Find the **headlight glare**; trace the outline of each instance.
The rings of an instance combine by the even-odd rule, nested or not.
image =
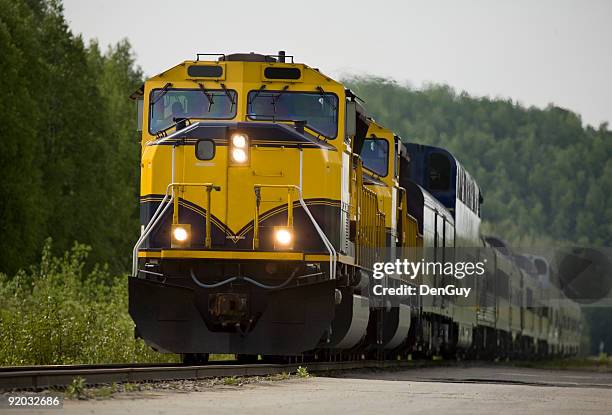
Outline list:
[[[184,242],[187,239],[188,235],[187,230],[181,227],[176,227],[173,232],[174,239],[175,239],[180,242]]]
[[[171,248],[179,248],[186,247],[190,246],[191,230],[191,224],[172,224],[171,229]]]
[[[284,245],[286,246],[290,244],[292,240],[292,236],[291,232],[287,229],[278,229],[276,232],[275,236],[276,240],[280,245]]]
[[[235,162],[240,163],[244,163],[247,159],[247,155],[245,150],[240,148],[234,148],[232,151],[232,158]]]
[[[236,148],[245,148],[247,144],[247,139],[245,135],[243,134],[234,134],[232,137],[232,145]]]

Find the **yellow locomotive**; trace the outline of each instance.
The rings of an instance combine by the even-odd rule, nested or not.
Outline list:
[[[392,204],[397,198],[392,179],[393,168],[386,174],[367,174],[353,150],[356,136],[364,138],[371,126],[353,95],[337,82],[305,64],[286,63],[286,58],[251,54],[221,55],[217,61],[187,61],[148,80],[141,91],[142,153],[141,176],[141,236],[134,249],[134,277],[130,282],[130,309],[139,333],[155,348],[190,355],[198,353],[219,352],[246,354],[295,354],[315,348],[321,343],[352,347],[363,337],[369,315],[367,298],[345,289],[363,277],[358,270],[376,260],[376,248],[395,235],[397,219]],[[392,163],[394,136],[378,126],[379,139],[385,142],[385,163]],[[377,192],[367,181],[386,180],[385,192]],[[335,307],[347,308],[347,316],[338,316]]]
[[[373,263],[407,257],[418,259],[420,247],[454,249],[455,245],[479,245],[481,191],[467,173],[446,150],[403,145],[399,137],[368,117],[358,98],[339,82],[281,52],[277,55],[245,54],[199,55],[147,80],[132,97],[137,100],[142,141],[140,209],[141,235],[135,245],[132,276],[129,280],[129,308],[136,325],[136,334],[157,350],[182,354],[186,362],[202,362],[209,353],[234,353],[242,357],[353,354],[392,351],[470,349],[478,321],[475,308],[453,306],[453,300],[429,303],[414,297],[392,307],[376,304],[370,292]],[[419,173],[441,170],[449,189],[428,187]]]

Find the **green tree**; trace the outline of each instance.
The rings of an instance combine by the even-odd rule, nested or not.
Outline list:
[[[486,223],[484,229],[488,232],[496,233],[513,243],[537,242],[546,243],[551,241],[608,246],[612,243],[612,196],[609,191],[612,187],[612,133],[604,123],[597,130],[590,126],[583,127],[580,116],[570,111],[550,105],[544,109],[524,107],[510,100],[472,97],[465,92],[458,94],[450,87],[443,85],[428,85],[421,89],[416,89],[377,77],[356,77],[347,80],[348,85],[366,102],[366,106],[376,119],[400,133],[404,140],[448,148],[476,178],[484,193],[483,217]]]
[[[102,54],[94,41],[88,49],[80,37],[72,35],[64,18],[61,3],[54,0],[0,1],[0,66],[3,76],[3,87],[0,91],[0,116],[3,150],[0,154],[1,191],[3,196],[0,202],[0,271],[11,273],[30,264],[46,236],[53,237],[57,251],[64,252],[77,240],[93,246],[91,262],[109,262],[114,269],[124,270],[130,255],[130,246],[138,235],[138,212],[137,195],[139,146],[134,131],[134,107],[127,97],[142,81],[142,73],[136,68],[129,43],[125,40]]]
[[[46,66],[39,56],[43,48],[33,12],[24,3],[5,0],[0,0],[0,70],[3,80],[0,90],[0,133],[2,148],[0,152],[0,238],[0,269],[14,270],[18,267],[31,263],[45,235],[45,222],[46,216],[44,192],[42,188],[40,156],[42,149],[39,140],[38,128],[42,106],[38,93],[42,87]]]

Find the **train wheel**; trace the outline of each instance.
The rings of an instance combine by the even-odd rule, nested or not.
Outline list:
[[[183,354],[181,355],[182,361],[183,364],[188,365],[200,365],[207,364],[209,360],[209,354],[207,353],[186,353],[188,354]]]

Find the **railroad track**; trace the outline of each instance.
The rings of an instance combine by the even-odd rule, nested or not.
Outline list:
[[[189,379],[201,379],[217,377],[246,376],[262,376],[278,374],[285,372],[295,372],[299,366],[306,366],[309,372],[321,372],[339,370],[349,370],[371,368],[392,368],[413,366],[415,362],[405,361],[382,361],[365,360],[361,361],[333,362],[318,362],[279,364],[244,364],[221,362],[199,366],[190,366],[167,364],[145,364],[123,365],[119,364],[103,365],[71,365],[14,367],[0,368],[0,390],[23,389],[40,389],[65,386],[69,384],[77,377],[84,378],[87,385],[92,385],[125,382],[135,382],[158,381]]]

